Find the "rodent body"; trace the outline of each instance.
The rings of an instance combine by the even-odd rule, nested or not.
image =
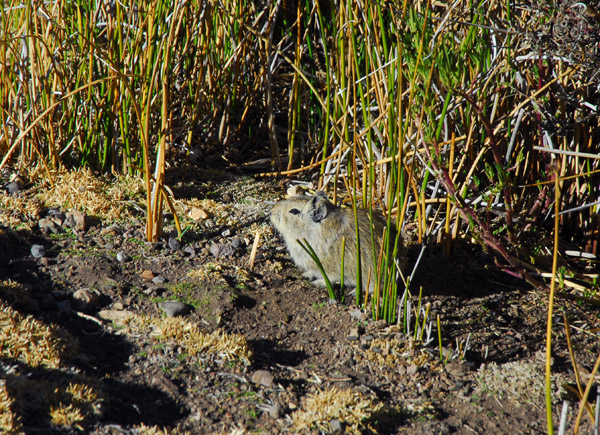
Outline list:
[[[353,209],[338,207],[331,202],[319,191],[315,196],[302,195],[279,201],[271,210],[271,222],[281,234],[292,259],[298,267],[305,271],[304,277],[320,280],[323,276],[314,261],[298,242],[305,239],[316,253],[329,279],[336,282],[341,280],[342,242],[345,237],[344,270],[344,284],[356,287],[357,273],[357,251],[355,218]],[[361,280],[363,292],[369,282],[369,292],[373,292],[376,278],[374,254],[378,257],[380,250],[382,237],[386,222],[380,215],[373,213],[372,224],[367,210],[357,209],[361,257]],[[392,228],[390,232],[390,253],[393,249],[396,231]],[[399,239],[398,253],[404,253],[403,240]],[[371,224],[375,243],[374,250],[371,235]]]

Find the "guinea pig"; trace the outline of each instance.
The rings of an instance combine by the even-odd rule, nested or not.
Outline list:
[[[324,285],[321,272],[316,263],[297,241],[305,239],[316,253],[330,281],[341,282],[342,241],[345,237],[344,270],[344,284],[356,287],[357,275],[357,251],[355,217],[353,209],[336,206],[328,200],[322,191],[313,196],[301,195],[282,200],[276,203],[272,209],[270,218],[273,225],[282,236],[292,259],[299,268],[303,270],[305,278],[316,279],[315,284]],[[386,227],[386,220],[380,215],[373,212],[371,221],[369,217],[369,211],[365,209],[357,209],[361,259],[361,281],[363,292],[369,282],[369,291],[373,294],[376,278],[376,260],[379,256],[384,228]],[[389,253],[393,251],[396,234],[395,228],[390,228]],[[400,237],[398,251],[401,265],[404,251],[403,241]],[[372,242],[371,231],[373,225],[374,247]]]

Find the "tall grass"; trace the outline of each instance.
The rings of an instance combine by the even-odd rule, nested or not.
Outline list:
[[[84,164],[108,172],[142,173],[146,178],[148,201],[147,238],[160,237],[163,203],[169,196],[163,180],[172,157],[200,147],[206,159],[249,161],[269,154],[274,175],[318,170],[318,185],[349,206],[380,212],[400,230],[408,220],[415,225],[417,243],[443,243],[445,254],[451,257],[454,239],[467,237],[481,244],[505,271],[538,286],[546,271],[538,260],[554,232],[554,182],[560,190],[559,240],[571,250],[597,254],[599,149],[598,104],[600,25],[583,3],[547,5],[533,2],[526,7],[496,0],[442,2],[368,2],[363,0],[250,2],[183,0],[142,0],[134,6],[118,2],[56,0],[52,2],[8,0],[0,10],[0,167],[10,164],[20,171],[35,163],[43,164],[51,180],[54,168]],[[383,252],[376,252],[375,293],[371,301],[374,318],[398,321],[398,297],[411,282],[401,278],[397,261],[400,239],[385,231]],[[590,278],[581,274],[587,264],[576,260],[561,263],[569,275],[587,281],[590,295],[597,291]],[[367,303],[362,291],[357,291],[359,305]]]
[[[106,172],[142,173],[147,180],[148,204],[147,237],[154,241],[161,233],[165,170],[167,159],[200,143],[223,144],[235,140],[251,123],[249,114],[257,103],[257,85],[260,81],[258,54],[242,25],[260,16],[253,3],[168,0],[144,1],[129,5],[122,2],[85,1],[22,2],[11,0],[0,9],[0,85],[2,90],[0,120],[0,150],[3,154],[2,167],[11,160],[22,171],[31,163],[40,162],[50,169],[78,165],[90,166]]]

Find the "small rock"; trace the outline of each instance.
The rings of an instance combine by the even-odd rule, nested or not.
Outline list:
[[[155,285],[155,286],[148,287],[147,289],[143,290],[143,293],[147,295],[159,296],[167,290],[163,287],[159,285]]]
[[[51,218],[56,218],[62,221],[64,221],[65,217],[65,214],[61,212],[59,208],[55,207],[52,207],[47,209],[47,215]]]
[[[88,229],[89,223],[89,219],[83,212],[75,210],[71,212],[66,213],[66,218],[65,222],[68,226],[72,227],[76,227],[76,228],[84,231]]]
[[[221,235],[224,237],[229,237],[231,234],[231,230],[228,228],[222,232]]]
[[[343,431],[343,427],[341,422],[339,420],[335,419],[334,419],[330,421],[330,426],[333,433],[341,432]]]
[[[445,367],[448,373],[454,378],[460,378],[464,376],[466,374],[467,370],[463,364],[453,361],[451,361],[445,365]]]
[[[105,320],[112,321],[118,324],[122,324],[133,317],[134,313],[130,311],[124,310],[102,310],[98,312],[98,317]]]
[[[38,221],[38,225],[39,227],[46,235],[50,233],[57,234],[59,231],[59,229],[55,222],[49,219],[43,218]]]
[[[7,192],[10,194],[12,194],[16,193],[22,189],[22,184],[21,184],[16,181],[15,181],[8,183],[5,187]]]
[[[44,257],[46,256],[40,258],[40,265],[46,267],[49,265],[49,261],[48,257]]]
[[[275,419],[279,419],[281,417],[282,413],[281,406],[279,403],[276,402],[271,405],[267,405],[266,408],[269,415],[271,417]]]
[[[119,311],[123,310],[125,306],[124,305],[122,302],[117,302],[113,303],[113,309],[115,310],[119,310]]]
[[[232,256],[235,252],[235,250],[232,245],[228,244],[214,243],[216,244],[211,245],[210,249],[210,253],[214,256],[218,258],[221,257],[228,257]]]
[[[406,368],[406,374],[409,375],[414,375],[416,374],[418,370],[418,366],[414,364],[410,365]]]
[[[266,370],[257,370],[252,376],[252,382],[266,387],[271,387],[273,383],[274,376],[273,375],[270,371]]]
[[[361,343],[369,343],[375,338],[372,335],[368,334],[361,337]]]
[[[155,277],[154,273],[150,270],[147,269],[142,271],[141,276],[144,279],[149,281],[153,279]]]
[[[80,289],[75,291],[73,295],[73,300],[75,307],[78,311],[82,311],[85,312],[93,310],[98,304],[100,300],[100,295],[98,291],[87,289]]]
[[[191,256],[191,257],[195,257],[196,256],[196,252],[194,248],[194,247],[188,245],[183,247],[182,251],[187,254]]]
[[[161,276],[154,276],[156,277],[152,278],[152,282],[155,284],[163,284],[165,282],[165,278]]]
[[[117,224],[114,224],[104,228],[100,231],[100,236],[104,237],[108,235],[117,235],[119,228]]]
[[[31,254],[32,254],[34,258],[42,258],[45,254],[45,249],[43,245],[34,244],[31,248]]]
[[[171,317],[182,316],[190,312],[190,305],[177,301],[166,301],[160,303],[159,306],[165,313],[167,317]]]
[[[203,220],[208,218],[208,214],[202,209],[194,207],[189,213],[189,217],[194,221]]]
[[[352,328],[350,331],[349,335],[347,337],[348,340],[351,341],[357,341],[359,338],[359,333],[358,328]]]
[[[242,244],[242,240],[238,237],[236,237],[232,239],[231,244],[234,249],[238,249],[240,248]]]
[[[168,245],[170,249],[174,251],[179,250],[181,246],[181,242],[176,238],[174,237],[170,237],[168,240]]]
[[[350,312],[351,319],[360,321],[364,320],[364,315],[360,309],[356,309],[351,311]]]
[[[121,251],[119,251],[116,255],[116,257],[117,261],[122,262],[126,262],[130,260],[130,258],[125,252]]]
[[[328,302],[329,305],[337,305],[338,303],[339,302],[335,299],[329,299]]]

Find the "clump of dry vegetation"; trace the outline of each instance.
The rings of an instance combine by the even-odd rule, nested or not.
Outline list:
[[[382,406],[358,391],[334,387],[305,396],[301,409],[291,415],[293,430],[299,433],[304,433],[316,429],[320,431],[333,432],[332,421],[336,420],[343,425],[348,433],[359,434],[368,429],[373,433],[377,433],[368,423],[368,419],[380,410]]]
[[[244,336],[240,334],[229,334],[219,330],[210,333],[204,332],[194,323],[182,318],[159,318],[139,316],[135,315],[126,320],[125,324],[129,329],[138,333],[143,332],[160,341],[173,342],[183,347],[185,353],[193,357],[209,356],[221,359],[225,361],[240,362],[246,365],[251,364],[252,353]]]
[[[0,299],[0,354],[3,359],[3,373],[0,379],[0,429],[4,433],[22,433],[21,417],[25,415],[34,416],[46,416],[51,426],[57,429],[82,429],[82,424],[92,416],[101,412],[102,393],[94,381],[82,375],[73,374],[70,362],[79,354],[76,342],[68,333],[53,325],[47,325],[29,315],[20,314]],[[0,297],[17,301],[25,291],[20,285],[10,281],[0,282]],[[46,369],[52,370],[56,373],[51,379],[37,372]]]
[[[479,394],[483,393],[495,397],[498,401],[510,400],[517,404],[538,404],[543,402],[545,392],[544,365],[543,360],[534,360],[530,361],[515,361],[499,365],[495,363],[484,364],[478,371],[475,392]],[[567,381],[564,375],[553,375],[552,379],[553,385],[553,403],[560,403],[561,396],[565,393],[563,386]]]
[[[12,227],[26,228],[30,229],[36,225],[41,216],[43,210],[53,207],[65,212],[77,210],[83,212],[87,215],[102,219],[106,223],[120,222],[133,219],[143,206],[143,182],[138,178],[126,175],[110,181],[105,178],[92,173],[90,169],[81,168],[73,171],[63,171],[52,175],[52,183],[43,183],[31,193],[27,193],[20,195],[10,195],[4,191],[0,192],[0,223]]]

